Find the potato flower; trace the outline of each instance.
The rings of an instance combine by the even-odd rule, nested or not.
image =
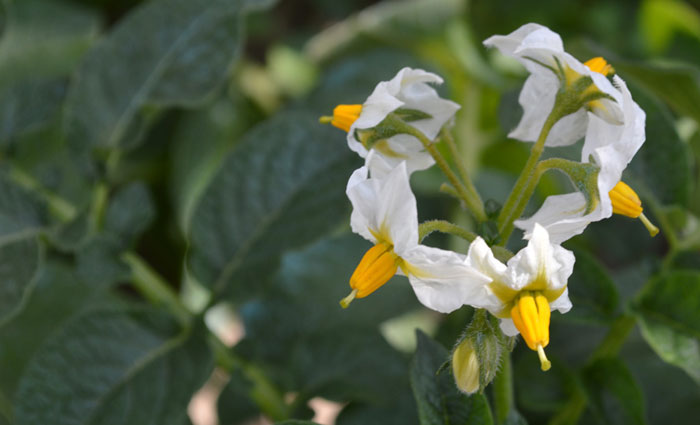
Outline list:
[[[483,43],[488,47],[496,47],[502,53],[519,61],[530,73],[519,96],[519,102],[524,111],[522,118],[516,128],[508,136],[523,141],[536,141],[555,104],[558,93],[567,89],[575,91],[584,101],[584,107],[570,113],[559,120],[552,128],[545,142],[545,146],[563,146],[572,144],[582,138],[589,123],[589,111],[611,124],[623,124],[623,117],[621,103],[622,97],[620,92],[604,75],[613,69],[601,58],[595,58],[583,64],[564,50],[560,36],[544,26],[531,23],[525,25],[508,35],[498,35],[490,37]]]
[[[484,308],[501,319],[501,330],[508,336],[521,334],[529,348],[538,353],[542,370],[548,370],[551,366],[543,350],[549,344],[549,327],[551,310],[557,310],[565,314],[572,306],[568,297],[567,280],[572,273],[575,260],[573,253],[557,245],[551,244],[546,229],[535,223],[529,243],[505,264],[496,259],[491,250],[482,238],[478,238],[471,243],[465,263],[481,274],[480,283],[486,278],[487,282],[478,293],[470,293],[470,298],[465,299],[464,303],[477,308]]]
[[[600,168],[597,180],[598,196],[595,208],[590,213],[585,214],[587,203],[586,198],[581,192],[550,196],[544,202],[541,208],[529,219],[515,221],[515,225],[529,234],[537,223],[547,228],[552,243],[561,243],[582,232],[589,223],[607,218],[615,213],[634,218],[640,218],[652,235],[658,234],[658,230],[642,213],[641,202],[635,192],[621,180],[622,173],[645,140],[645,113],[633,100],[624,81],[615,75],[613,82],[622,94],[621,105],[623,109],[623,125],[612,125],[595,116],[591,116],[582,151],[581,162],[592,162]]]
[[[367,164],[354,172],[349,180],[346,192],[353,206],[351,221],[352,230],[374,244],[365,254],[350,279],[351,293],[340,303],[345,307],[355,298],[366,297],[384,284],[396,273],[407,276],[419,301],[429,308],[441,312],[450,312],[462,306],[461,300],[472,296],[486,280],[483,276],[469,267],[464,260],[464,256],[457,253],[419,244],[419,237],[416,200],[410,188],[406,162],[401,162],[392,169],[382,156],[369,152],[367,159]],[[368,175],[368,171],[375,167],[390,171],[383,173],[381,178]]]
[[[453,117],[460,107],[457,103],[441,98],[430,84],[440,84],[444,81],[438,75],[419,69],[405,68],[400,70],[392,80],[380,82],[362,105],[339,105],[334,109],[332,117],[322,117],[320,121],[329,123],[347,132],[348,147],[365,159],[371,150],[379,152],[392,169],[405,160],[408,173],[428,168],[434,164],[433,158],[425,151],[422,143],[413,136],[406,134],[387,134],[385,138],[368,129],[374,129],[391,114],[395,114],[425,135],[429,140],[434,140],[441,130]]]

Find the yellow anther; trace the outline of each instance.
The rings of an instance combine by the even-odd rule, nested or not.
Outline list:
[[[383,242],[380,242],[366,252],[350,279],[350,285],[353,290],[348,296],[341,301],[341,304],[345,309],[354,298],[362,298],[369,295],[388,281],[397,271],[399,265],[400,259],[393,251],[393,246]]]
[[[538,352],[541,364],[541,368],[545,371],[549,369],[551,365],[544,353],[544,348],[549,344],[549,328],[551,312],[547,299],[541,292],[523,292],[517,299],[511,310],[511,318],[528,346],[532,350]]]
[[[605,76],[616,73],[615,72],[614,68],[609,64],[607,62],[603,57],[595,57],[583,63],[592,71],[599,73]]]
[[[642,212],[641,200],[633,189],[622,181],[619,181],[616,185],[609,193],[613,208],[613,213],[627,216],[633,218],[639,218],[645,226],[652,237],[659,233],[659,229],[650,222]]]
[[[319,120],[323,124],[329,123],[336,127],[345,131],[349,132],[351,126],[359,117],[363,106],[359,104],[347,105],[342,104],[335,107],[333,112],[333,116],[322,116]]]

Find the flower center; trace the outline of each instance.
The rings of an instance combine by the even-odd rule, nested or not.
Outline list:
[[[345,132],[349,132],[351,126],[360,116],[362,109],[362,105],[358,104],[349,105],[341,104],[334,108],[333,115],[332,117],[324,116],[320,118],[320,123],[329,123],[336,127],[345,131]]]
[[[546,297],[539,291],[534,292],[526,291],[519,295],[511,311],[511,317],[516,327],[531,350],[537,351],[540,359],[542,371],[546,371],[552,366],[544,352],[544,347],[548,346],[549,340],[550,308]]]
[[[608,76],[615,73],[615,69],[609,64],[607,62],[603,57],[595,57],[583,63],[592,71],[599,73],[605,76]]]
[[[340,301],[341,307],[346,308],[354,298],[362,298],[369,295],[380,287],[396,274],[401,259],[394,253],[393,246],[384,242],[380,242],[366,252],[352,275],[350,279],[350,285],[353,290],[347,297]]]
[[[651,236],[655,236],[660,230],[655,226],[646,218],[642,212],[641,200],[633,189],[622,181],[619,181],[616,185],[609,193],[613,209],[613,213],[622,215],[633,218],[639,218],[643,223],[651,235]]]

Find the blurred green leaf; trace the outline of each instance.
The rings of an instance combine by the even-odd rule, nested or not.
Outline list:
[[[88,304],[96,306],[105,301],[104,294],[97,291],[95,286],[87,285],[79,279],[66,266],[54,261],[47,261],[42,267],[35,287],[21,312],[11,321],[0,328],[0,362],[3,366],[0,370],[0,390],[5,391],[8,397],[14,394],[17,383],[25,368],[26,364],[45,339],[65,322]]]
[[[635,379],[628,369],[624,362],[617,358],[606,358],[598,360],[586,367],[582,373],[582,379],[588,393],[589,405],[595,418],[602,424],[646,424],[645,402],[640,388]]]
[[[569,365],[550,354],[550,360],[552,360],[552,368],[544,374],[537,365],[536,359],[532,357],[530,350],[519,351],[517,356],[514,356],[514,388],[518,404],[522,409],[522,411],[538,413],[553,413],[561,407],[570,395],[574,377]]]
[[[41,348],[30,362],[20,383],[15,398],[15,421],[24,424],[103,424],[119,422],[163,425],[182,422],[186,415],[186,408],[193,392],[201,386],[208,377],[213,367],[213,360],[205,342],[199,335],[178,334],[177,327],[162,315],[147,310],[97,309],[86,313],[70,321],[65,328],[51,337]]]
[[[19,134],[37,127],[49,121],[58,109],[65,95],[66,82],[62,79],[41,80],[24,81],[10,86],[0,93],[0,132],[0,146],[5,146]]]
[[[407,387],[405,358],[389,346],[379,333],[379,325],[385,320],[419,306],[406,282],[391,281],[371,296],[354,302],[348,309],[342,309],[337,302],[350,291],[347,280],[353,270],[355,259],[359,261],[368,245],[357,235],[324,240],[300,252],[285,255],[280,271],[260,295],[259,299],[247,303],[239,310],[246,328],[246,338],[235,348],[241,355],[259,365],[287,391],[295,391],[302,400],[317,396],[340,401],[354,400],[378,406],[390,404],[394,394]]]
[[[0,326],[16,314],[25,302],[31,290],[42,261],[42,248],[39,243],[38,236],[44,227],[45,214],[41,204],[28,193],[24,191],[2,174],[0,178],[0,256],[2,263],[0,270]]]
[[[418,341],[416,352],[411,367],[411,383],[418,408],[419,416],[421,425],[466,424],[492,424],[493,420],[487,400],[482,394],[465,395],[457,389],[450,369],[437,372],[445,362],[450,360],[448,351],[438,343],[432,340],[419,330],[417,335]]]
[[[251,130],[228,157],[202,197],[193,215],[189,235],[191,242],[189,263],[192,271],[199,281],[218,292],[222,291],[235,280],[235,274],[248,265],[280,255],[286,250],[301,246],[316,239],[337,225],[348,209],[349,204],[344,194],[344,187],[353,169],[359,166],[359,158],[345,146],[344,137],[336,129],[319,124],[316,117],[300,112],[286,112],[278,115]]]
[[[252,124],[260,118],[249,103],[235,92],[231,97],[219,98],[205,108],[188,113],[179,120],[176,133],[172,143],[172,163],[170,177],[171,196],[181,230],[187,235],[192,214],[202,194],[221,165],[227,153],[233,149],[241,136]]]
[[[117,191],[110,199],[105,214],[103,226],[103,231],[112,235],[120,242],[121,246],[126,248],[134,244],[138,236],[146,230],[150,225],[155,217],[155,208],[154,203],[148,189],[145,184],[138,182],[134,182]]]
[[[619,298],[617,288],[605,269],[591,254],[582,250],[575,250],[576,261],[573,273],[568,281],[569,296],[573,305],[572,310],[562,318],[583,321],[591,321],[601,323],[609,323],[614,320],[618,308]]]
[[[676,31],[681,31],[700,39],[700,12],[682,0],[644,0],[639,11],[639,15],[641,31],[649,48],[653,52],[658,53],[664,50],[671,41],[673,36]]]
[[[278,422],[274,424],[276,425],[318,425],[316,422],[299,420],[286,420],[288,421]]]
[[[141,109],[147,105],[169,106],[174,105],[192,106],[200,103],[222,84],[228,73],[232,62],[239,53],[242,29],[241,16],[251,4],[242,0],[157,0],[141,5],[118,23],[116,27],[88,53],[69,92],[66,107],[66,123],[69,141],[79,148],[116,147],[124,143],[133,146],[137,140],[125,140],[138,121]],[[257,7],[268,6],[271,2],[258,2]]]
[[[635,90],[632,85],[634,99],[646,113],[646,141],[628,167],[624,176],[632,175],[634,179],[633,186],[637,183],[643,184],[651,194],[663,204],[678,204],[684,206],[688,204],[691,182],[690,166],[689,161],[691,154],[688,147],[679,137],[670,112],[660,102],[640,90]],[[646,195],[640,188],[636,188],[642,196]]]
[[[700,273],[696,270],[678,270],[653,279],[647,284],[634,303],[634,309],[644,337],[649,344],[663,360],[683,369],[700,385]]]
[[[336,425],[364,425],[372,423],[380,423],[383,425],[415,425],[419,424],[416,412],[416,405],[409,388],[405,388],[392,394],[391,400],[387,400],[381,403],[373,403],[351,402],[342,410],[336,420]]]
[[[318,63],[328,61],[356,43],[361,42],[366,38],[376,44],[377,39],[386,42],[406,47],[413,47],[416,43],[437,32],[441,31],[446,23],[456,16],[460,15],[464,9],[464,3],[460,0],[445,0],[438,2],[430,0],[411,0],[399,2],[386,1],[373,5],[321,32],[309,40],[305,48],[306,53],[313,61]]]
[[[658,64],[623,62],[614,62],[614,66],[621,76],[637,83],[670,105],[675,112],[687,115],[700,122],[700,69],[691,65],[681,64]],[[647,119],[649,119],[649,114],[647,110]],[[638,95],[635,93],[635,101]]]
[[[219,396],[217,402],[217,412],[220,425],[235,425],[251,421],[260,416],[261,414],[260,408],[254,402],[250,394],[254,387],[252,383],[245,376],[239,369],[235,369],[231,374],[228,382]]]
[[[22,80],[49,80],[70,74],[94,39],[99,27],[99,16],[90,10],[65,1],[22,0],[9,2],[7,6],[7,26],[0,39],[0,88]]]

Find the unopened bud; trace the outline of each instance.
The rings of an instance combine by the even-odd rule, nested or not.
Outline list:
[[[505,340],[498,326],[492,322],[484,310],[477,310],[473,319],[465,331],[464,336],[453,351],[452,360],[453,371],[456,384],[461,391],[469,394],[485,388],[494,378],[499,368],[501,356],[504,350]]]
[[[480,381],[479,362],[475,351],[469,339],[465,338],[455,349],[452,356],[452,366],[453,374],[457,387],[463,392],[467,394],[472,394],[480,389]]]

